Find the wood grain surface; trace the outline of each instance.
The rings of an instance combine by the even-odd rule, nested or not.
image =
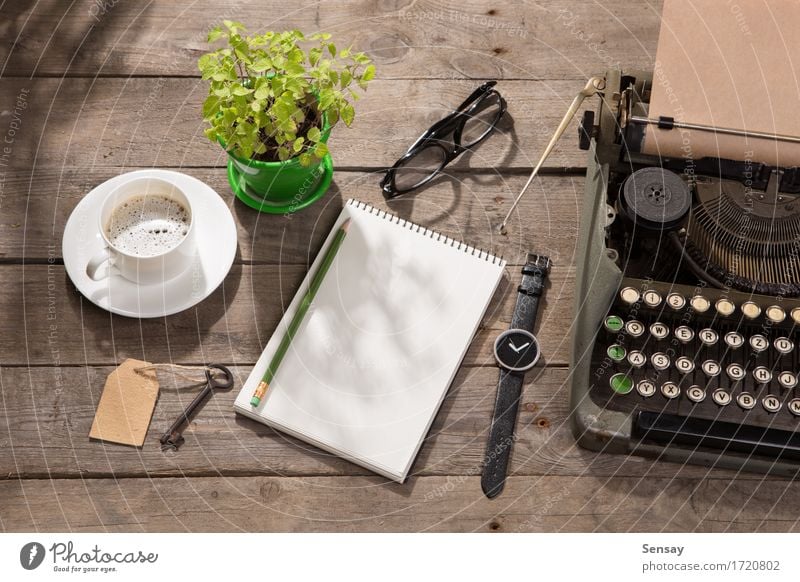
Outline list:
[[[782,479],[591,452],[578,448],[569,426],[569,340],[574,317],[575,264],[586,159],[571,128],[514,216],[507,236],[495,230],[572,98],[588,77],[614,66],[651,68],[658,32],[660,2],[542,0],[510,4],[481,0],[300,2],[195,0],[103,3],[24,0],[0,7],[0,136],[10,138],[0,160],[0,404],[0,530],[13,531],[796,531],[798,484]],[[181,364],[228,363],[242,385],[346,200],[353,197],[505,257],[510,266],[405,484],[389,483],[358,467],[233,413],[234,392],[218,392],[186,430],[186,442],[178,452],[161,452],[157,438],[198,390],[165,378],[145,445],[135,448],[89,440],[88,433],[106,375],[126,357]],[[337,127],[330,142],[336,169],[332,189],[313,207],[290,217],[258,214],[235,200],[226,181],[224,152],[203,138],[199,106],[206,89],[195,68],[210,27],[225,17],[247,22],[253,30],[297,28],[332,32],[341,46],[351,43],[374,58],[379,75],[360,102],[352,129]],[[139,320],[109,315],[78,294],[66,275],[60,250],[65,221],[86,192],[119,173],[144,168],[185,172],[211,185],[226,201],[236,221],[239,246],[235,264],[222,286],[199,306],[166,318]],[[502,497],[489,501],[480,493],[479,474],[498,380],[490,349],[497,333],[508,327],[526,252],[549,253],[555,263],[538,326],[545,362],[526,378],[508,485]],[[381,169],[393,163],[422,131],[453,108],[483,79],[496,78],[511,113],[498,132],[416,196],[387,203],[378,189]]]

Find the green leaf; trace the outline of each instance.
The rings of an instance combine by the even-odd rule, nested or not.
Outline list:
[[[220,98],[214,95],[209,95],[204,101],[202,108],[202,114],[204,119],[211,120],[217,115],[219,107],[221,102]]]
[[[254,59],[252,63],[247,67],[251,70],[258,73],[266,71],[272,68],[272,60],[268,57],[261,57]]]
[[[333,103],[335,99],[335,96],[332,90],[328,89],[320,92],[319,101],[319,108],[324,111],[328,109]]]
[[[326,144],[319,141],[314,147],[314,155],[318,158],[323,158],[329,152],[328,148]]]
[[[237,34],[241,32],[246,32],[246,28],[242,23],[235,21],[228,20],[224,20],[223,23],[226,28],[233,34]]]
[[[254,95],[254,99],[259,100],[259,101],[268,99],[271,95],[271,89],[266,85],[257,89],[256,88]]]
[[[361,78],[364,82],[369,82],[374,78],[375,74],[375,67],[372,63],[365,68]]]
[[[286,147],[282,146],[277,148],[277,150],[278,156],[281,161],[284,161],[290,158],[291,156],[289,149]]]
[[[336,57],[336,48],[335,44],[331,43],[330,42],[327,46],[329,52],[332,57]]]
[[[307,135],[308,139],[313,142],[318,142],[321,137],[321,133],[319,128],[315,127],[313,127],[308,130]]]
[[[301,153],[298,159],[301,166],[306,167],[310,166],[312,162],[312,156],[308,153]]]
[[[304,143],[304,139],[303,137],[299,137],[294,140],[293,145],[293,150],[295,153],[300,152],[300,151],[303,147]]]
[[[253,90],[245,87],[241,85],[234,85],[231,91],[232,94],[238,96],[244,96],[254,92]]]
[[[352,74],[349,69],[345,69],[341,71],[340,78],[340,87],[343,89],[347,87],[351,83],[352,79]]]
[[[345,125],[349,127],[353,121],[355,114],[353,106],[347,102],[341,109],[341,117],[345,124]]]
[[[212,43],[221,38],[224,34],[220,26],[215,26],[217,27],[212,28],[207,37],[207,42]]]

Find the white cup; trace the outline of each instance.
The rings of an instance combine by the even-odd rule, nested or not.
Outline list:
[[[111,191],[104,200],[99,217],[98,228],[105,245],[104,249],[90,260],[86,268],[87,276],[96,281],[112,275],[119,275],[138,284],[156,284],[165,282],[183,273],[190,265],[196,255],[193,213],[191,202],[185,192],[173,183],[163,179],[152,177],[136,177],[128,180]],[[131,199],[145,196],[160,196],[176,201],[188,210],[188,227],[186,235],[174,246],[157,255],[147,256],[139,256],[115,247],[109,239],[109,224],[114,211],[122,204]],[[104,272],[100,272],[100,267],[108,261],[108,269]]]

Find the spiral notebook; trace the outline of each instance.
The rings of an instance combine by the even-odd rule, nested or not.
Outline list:
[[[502,259],[360,202],[350,199],[345,205],[322,249],[236,400],[235,411],[397,481],[404,481],[499,283],[505,264]],[[249,401],[280,342],[310,280],[339,227],[349,217],[351,221],[348,233],[260,406],[252,407]]]

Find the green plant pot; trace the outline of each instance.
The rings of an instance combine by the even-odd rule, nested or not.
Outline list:
[[[333,169],[330,154],[318,162],[307,167],[301,165],[297,157],[281,162],[265,162],[242,158],[228,151],[228,177],[230,186],[238,198],[250,207],[263,212],[275,214],[283,214],[295,212],[306,207],[323,196],[331,184]],[[331,129],[324,116],[321,142],[327,143]],[[219,143],[226,150],[226,144],[220,138]]]

